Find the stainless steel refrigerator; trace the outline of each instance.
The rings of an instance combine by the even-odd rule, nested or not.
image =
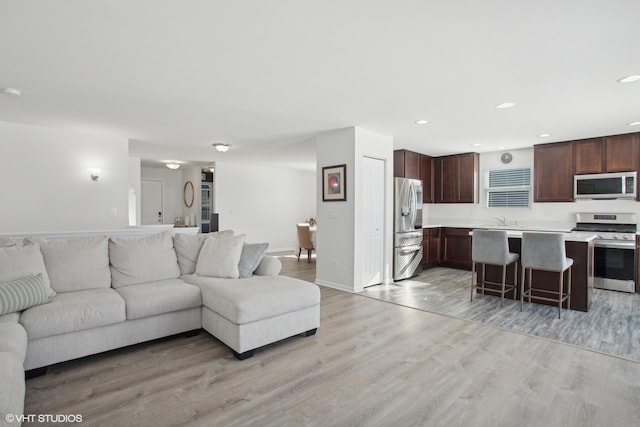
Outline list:
[[[394,263],[393,276],[394,280],[406,279],[415,275],[421,271],[421,262],[423,254],[422,245],[422,216],[423,192],[421,180],[402,178],[395,178],[394,201]]]

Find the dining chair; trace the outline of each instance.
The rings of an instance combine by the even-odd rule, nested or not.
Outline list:
[[[297,256],[299,262],[302,249],[306,249],[308,254],[308,262],[312,261],[311,260],[311,253],[315,248],[313,243],[311,239],[310,226],[309,224],[297,224],[297,234],[299,249]]]

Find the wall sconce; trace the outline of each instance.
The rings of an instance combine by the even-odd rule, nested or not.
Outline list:
[[[97,168],[90,168],[89,170],[91,175],[90,175],[92,180],[94,181],[98,181],[101,171],[101,169]]]

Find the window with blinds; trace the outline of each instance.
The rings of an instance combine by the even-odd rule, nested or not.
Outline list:
[[[519,168],[517,169],[507,169],[491,170],[487,172],[487,207],[493,207],[505,208],[512,207],[530,207],[531,173],[531,168]]]

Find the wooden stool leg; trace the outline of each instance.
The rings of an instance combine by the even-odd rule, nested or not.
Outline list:
[[[529,272],[529,276],[528,301],[530,305],[531,303],[532,285],[532,270],[530,267]]]
[[[572,271],[572,267],[569,267],[568,276],[567,290],[568,294],[567,303],[567,309],[570,309],[571,303],[571,293],[572,281],[571,277]]]
[[[501,292],[501,308],[503,307],[504,297],[506,285],[506,264],[504,264],[502,269],[502,273]]]
[[[558,319],[562,318],[561,317],[561,313],[563,297],[563,287],[564,271],[563,271],[561,272],[560,273],[559,284],[558,305]]]
[[[516,300],[517,288],[517,275],[518,263],[519,262],[515,261],[514,268],[514,274],[513,293],[513,298],[514,302]]]
[[[474,262],[472,262],[471,281],[471,286],[470,299],[471,303],[473,301],[473,297],[475,285],[474,281],[476,270],[476,263]]]
[[[486,270],[486,264],[483,263],[482,266],[482,293],[484,296],[485,292],[485,288]]]
[[[524,310],[523,309],[524,296],[525,286],[525,276],[526,268],[523,267],[522,270],[521,276],[520,291],[521,295],[520,296],[520,300],[521,304],[520,307],[520,311]]]

